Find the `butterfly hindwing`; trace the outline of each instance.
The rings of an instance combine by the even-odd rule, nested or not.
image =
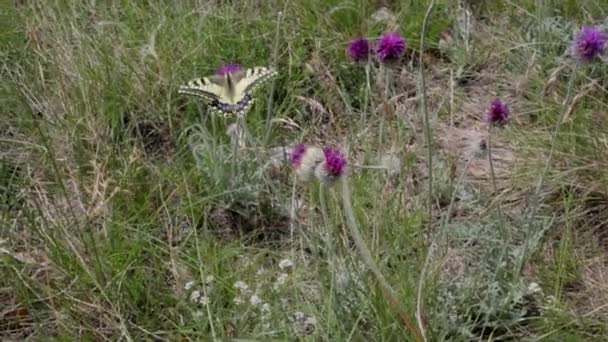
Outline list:
[[[225,101],[226,93],[224,87],[213,80],[213,81],[206,77],[196,79],[189,81],[186,85],[182,86],[178,89],[178,93],[188,95],[200,97],[208,101],[221,100]]]

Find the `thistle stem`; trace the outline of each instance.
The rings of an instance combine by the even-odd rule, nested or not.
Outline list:
[[[346,177],[342,177],[343,201],[347,224],[351,235],[359,254],[366,266],[370,269],[382,288],[382,292],[391,307],[398,315],[407,328],[414,336],[415,342],[426,341],[413,320],[399,300],[397,294],[380,271],[370,251],[366,245],[363,238],[360,233],[355,217],[351,202],[351,195]]]
[[[540,206],[540,193],[544,184],[544,181],[550,167],[554,155],[557,138],[566,113],[573,96],[572,97],[574,85],[578,70],[578,64],[575,65],[567,87],[567,91],[565,99],[563,103],[561,112],[552,135],[549,155],[545,163],[543,170],[540,175],[535,191],[532,197],[533,201],[529,216],[524,215],[527,219],[529,225],[528,234],[532,229],[535,214]],[[517,270],[521,273],[528,251],[529,245],[527,241],[524,246],[524,250],[520,258]]]
[[[493,163],[493,159],[492,148],[493,148],[492,141],[493,129],[491,125],[490,126],[488,132],[487,146],[488,152],[488,159],[493,193],[496,195],[498,191],[497,189],[497,185],[495,171]],[[510,239],[510,233],[507,228],[505,224],[500,203],[497,203],[497,211],[499,222],[500,227],[502,232],[505,244],[507,244]]]
[[[433,213],[432,209],[433,201],[433,183],[432,164],[433,158],[432,140],[430,122],[427,104],[427,98],[423,58],[424,54],[424,47],[429,18],[432,12],[434,5],[434,0],[431,0],[427,9],[423,22],[420,45],[419,57],[420,69],[420,84],[422,95],[421,105],[424,117],[424,125],[427,148],[428,182],[427,205],[427,216],[428,225],[427,232],[430,236],[432,232],[433,220]],[[423,340],[426,341],[426,332],[422,318],[423,314],[423,308],[424,302],[422,297],[424,286],[424,276],[419,281],[417,292],[417,302],[416,317],[419,330]],[[432,245],[428,247],[432,249]]]

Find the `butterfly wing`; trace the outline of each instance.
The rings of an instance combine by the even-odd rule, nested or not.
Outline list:
[[[221,116],[227,117],[232,115],[234,112],[230,104],[230,99],[224,79],[220,77],[212,76],[211,78],[204,77],[190,81],[185,85],[179,87],[178,92],[179,94],[193,96],[201,98],[211,107],[212,111]]]
[[[206,101],[213,111],[224,117],[230,116],[236,113],[240,115],[245,115],[252,105],[254,100],[251,94],[257,87],[278,74],[273,68],[259,67],[255,67],[235,73],[230,74],[230,82],[227,82],[227,78],[219,76],[205,77],[188,82],[188,84],[179,88],[178,93],[202,98]]]
[[[249,97],[251,98],[251,93],[259,86],[273,77],[277,75],[277,73],[273,68],[259,67],[256,67],[245,70],[247,71],[238,79],[235,79],[234,92],[234,99],[237,103],[241,102],[244,98]]]

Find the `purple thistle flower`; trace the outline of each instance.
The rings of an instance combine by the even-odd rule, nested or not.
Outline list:
[[[298,144],[292,149],[291,156],[291,163],[293,167],[298,168],[301,163],[304,156],[307,150],[307,149],[306,145],[302,144]]]
[[[498,126],[506,124],[510,114],[508,107],[498,99],[493,100],[487,113],[487,121],[492,125],[498,125]]]
[[[364,38],[359,38],[352,41],[351,42],[347,50],[348,55],[354,62],[358,62],[362,61],[367,60],[371,50],[370,45],[368,40]]]
[[[388,63],[398,61],[402,57],[404,53],[407,48],[407,44],[405,40],[399,33],[394,32],[390,32],[383,35],[380,40],[378,44],[376,49],[376,53],[377,57],[381,63]]]
[[[324,168],[328,175],[332,177],[339,177],[344,174],[344,170],[346,163],[346,161],[343,155],[337,150],[332,149],[326,146],[323,150],[325,157],[325,163]]]
[[[241,65],[237,64],[227,64],[219,68],[216,72],[216,74],[220,76],[224,76],[227,74],[233,74],[238,72],[242,69]]]
[[[575,55],[584,62],[592,62],[595,58],[604,53],[607,45],[608,36],[605,32],[598,28],[590,26],[583,27],[573,44]]]

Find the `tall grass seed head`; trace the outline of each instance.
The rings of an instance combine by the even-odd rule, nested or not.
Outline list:
[[[351,41],[347,49],[347,53],[351,60],[355,62],[360,62],[365,61],[368,59],[371,49],[370,44],[368,40],[364,38],[358,38]]]
[[[491,103],[489,108],[487,112],[487,120],[489,124],[496,126],[501,126],[507,123],[510,113],[509,108],[503,102],[498,99],[494,99]]]
[[[376,56],[380,62],[385,64],[390,63],[396,62],[402,57],[405,52],[407,48],[407,44],[405,40],[399,33],[395,32],[390,32],[383,35],[378,43],[376,47]]]
[[[344,174],[346,164],[346,160],[340,151],[327,147],[323,148],[324,161],[317,166],[315,170],[315,175],[320,182],[326,185],[330,185],[336,180]]]
[[[301,145],[297,145],[292,151],[291,156],[291,162],[295,172],[299,179],[304,182],[310,182],[314,175],[315,169],[325,158],[323,151],[319,147]]]
[[[589,26],[584,26],[573,42],[573,48],[575,56],[585,63],[589,63],[600,57],[601,55],[605,53],[608,43],[608,34],[600,28]]]

